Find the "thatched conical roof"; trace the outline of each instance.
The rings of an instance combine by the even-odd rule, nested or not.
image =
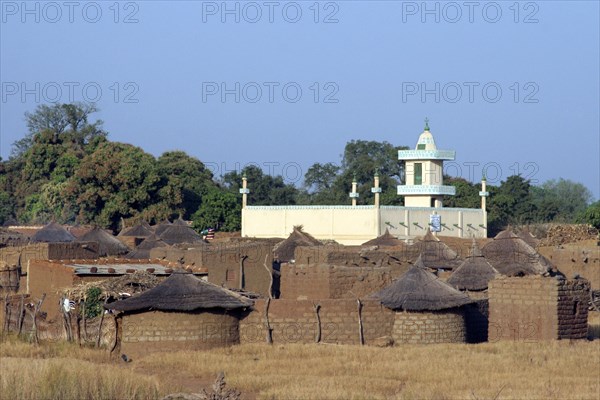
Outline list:
[[[153,227],[154,232],[155,234],[160,236],[165,230],[171,226],[172,226],[172,223],[167,219],[164,220],[164,221],[154,226]]]
[[[311,235],[303,231],[302,226],[294,226],[292,233],[284,240],[275,245],[273,249],[273,252],[280,262],[288,262],[294,259],[294,253],[297,246],[319,246],[323,244]]]
[[[428,229],[425,235],[414,244],[412,245],[410,250],[413,251],[421,257],[423,264],[427,267],[433,269],[453,269],[459,266],[461,262],[460,258],[457,252],[433,235],[431,231]]]
[[[180,273],[173,273],[160,284],[153,288],[127,299],[108,304],[106,308],[121,311],[159,310],[164,311],[190,311],[202,309],[221,309],[230,310],[250,307],[254,302],[231,291],[199,279],[192,274]]]
[[[437,276],[427,270],[422,261],[420,256],[411,268],[396,281],[376,294],[375,295],[385,307],[395,310],[416,311],[434,311],[458,307],[473,302],[465,293],[461,292],[440,280]]]
[[[482,248],[483,255],[498,272],[504,275],[511,276],[537,274],[544,274],[549,271],[552,267],[551,263],[510,229],[508,229],[499,233],[492,241]]]
[[[389,246],[387,247],[403,246],[404,242],[401,240],[390,234],[387,228],[384,234],[366,242],[361,245],[366,246]]]
[[[128,253],[125,257],[129,259],[149,259],[151,249],[159,247],[168,247],[169,245],[162,240],[156,234],[152,234],[152,235],[143,240],[136,248]]]
[[[533,236],[529,230],[521,230],[518,234],[519,237],[534,249],[539,245],[540,241],[541,240],[537,239],[534,235]]]
[[[194,243],[203,242],[201,236],[184,222],[183,225],[175,221],[173,224],[165,229],[159,237],[166,243],[170,245],[182,243]]]
[[[138,237],[145,238],[149,236],[153,233],[152,227],[145,221],[143,221],[132,227],[122,229],[118,236],[123,236]]]
[[[454,270],[447,281],[448,284],[460,290],[464,290],[479,291],[487,289],[489,280],[490,281],[500,274],[484,257],[475,240],[474,239],[470,255],[459,267]]]
[[[188,225],[183,219],[180,214],[180,216],[173,222],[173,225],[185,226],[189,226]]]
[[[31,242],[46,242],[50,243],[63,242],[73,242],[76,238],[69,232],[63,227],[55,222],[51,222],[43,228],[34,234],[30,239]]]
[[[121,255],[126,253],[130,250],[126,245],[112,235],[99,227],[95,227],[77,239],[80,242],[97,242],[99,245],[99,256]]]

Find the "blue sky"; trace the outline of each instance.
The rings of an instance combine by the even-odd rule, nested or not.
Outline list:
[[[1,43],[0,156],[8,157],[11,144],[26,132],[23,114],[42,103],[96,100],[112,140],[132,143],[157,156],[166,150],[182,149],[206,163],[217,176],[252,162],[299,185],[306,169],[315,162],[339,162],[345,143],[353,139],[384,141],[414,147],[427,116],[439,147],[457,150],[457,161],[447,165],[447,173],[478,181],[484,169],[491,184],[517,172],[537,183],[562,177],[586,184],[597,200],[600,196],[599,3],[595,1],[481,2],[342,1],[328,2],[210,2],[194,1],[72,2],[1,1]]]

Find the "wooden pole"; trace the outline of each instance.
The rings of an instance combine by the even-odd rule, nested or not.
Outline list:
[[[273,343],[272,336],[272,329],[270,325],[268,313],[271,300],[271,298],[267,298],[265,306],[265,322],[264,322],[266,330],[266,339],[268,344],[272,344]]]
[[[272,293],[273,279],[273,274],[272,269],[270,269],[267,265],[268,253],[265,257],[265,260],[263,264],[269,275],[270,279],[269,287],[268,289],[268,293],[269,299],[272,299],[273,297]]]
[[[5,310],[4,315],[4,319],[5,317],[3,328],[3,332],[9,333],[10,325],[10,302],[8,292],[5,297],[5,301],[4,308]]]
[[[102,307],[101,317],[98,330],[98,334],[96,342],[96,346],[97,348],[100,347],[100,343],[101,339],[102,329],[105,313],[105,309],[106,308]],[[107,300],[105,300],[103,304],[105,305],[107,304]]]
[[[32,317],[33,333],[33,339],[35,344],[39,346],[39,339],[37,329],[37,315],[46,296],[45,292],[41,298],[35,306],[34,309]]]
[[[20,305],[19,309],[18,318],[18,336],[20,336],[22,332],[22,328],[24,320],[25,313],[24,306],[24,295],[21,295]]]
[[[313,302],[313,307],[315,312],[317,323],[317,331],[316,335],[315,340],[316,343],[320,343],[321,339],[321,322],[320,318],[319,311],[321,307],[320,304],[314,304]]]
[[[360,345],[364,345],[363,322],[362,324],[362,308],[363,306],[359,298],[357,298],[358,313],[359,333],[359,339]]]

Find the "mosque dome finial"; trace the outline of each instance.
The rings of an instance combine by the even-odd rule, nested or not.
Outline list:
[[[425,124],[424,131],[430,131],[429,124],[428,125],[429,119],[427,118],[425,118]]]

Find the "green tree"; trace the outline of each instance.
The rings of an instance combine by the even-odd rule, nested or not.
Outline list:
[[[531,187],[530,182],[519,175],[513,175],[508,177],[506,181],[501,182],[500,187],[489,186],[490,198],[489,203],[488,225],[489,230],[492,235],[505,227],[509,224],[520,224],[529,223],[535,220],[535,208],[530,191]]]
[[[444,207],[473,208],[479,208],[481,204],[479,193],[481,186],[480,184],[474,184],[464,179],[465,178],[444,176],[444,184],[454,186],[456,189],[456,194],[453,196],[444,196],[443,201]]]
[[[187,219],[196,211],[202,202],[202,198],[209,190],[215,186],[212,174],[201,161],[188,155],[182,151],[170,151],[163,154],[157,159],[156,167],[161,180],[160,184],[161,188],[159,191],[160,200],[164,205],[164,210],[170,210],[170,215],[164,215],[161,219],[173,216],[173,214],[179,214]]]
[[[69,185],[68,192],[78,211],[78,221],[84,223],[95,223],[107,228],[116,229],[119,224],[120,218],[128,218],[136,216],[148,207],[154,204],[157,194],[160,178],[156,168],[156,162],[153,156],[146,153],[141,149],[132,145],[114,142],[108,142],[102,144],[91,154],[84,158]]]
[[[596,228],[600,230],[600,201],[596,201],[587,207],[585,211],[577,218],[577,222],[584,223],[591,225]]]
[[[193,226],[197,231],[201,231],[205,229],[212,228],[223,231],[235,231],[241,229],[241,199],[233,193],[220,190],[221,189],[214,188],[204,195],[203,200],[199,208],[192,216]]]
[[[544,182],[541,186],[531,188],[532,199],[537,209],[536,215],[538,221],[544,222],[549,221],[556,221],[570,223],[575,222],[577,216],[586,210],[592,198],[592,194],[583,184],[560,178],[557,180],[551,180]]]
[[[230,172],[223,177],[223,181],[228,191],[238,196],[241,187],[242,177],[245,174],[247,178],[248,186],[250,193],[248,196],[248,205],[291,205],[296,204],[296,200],[299,193],[298,189],[294,185],[285,183],[282,176],[273,176],[264,174],[261,168],[251,165],[244,168],[241,172],[241,174],[236,171]]]

